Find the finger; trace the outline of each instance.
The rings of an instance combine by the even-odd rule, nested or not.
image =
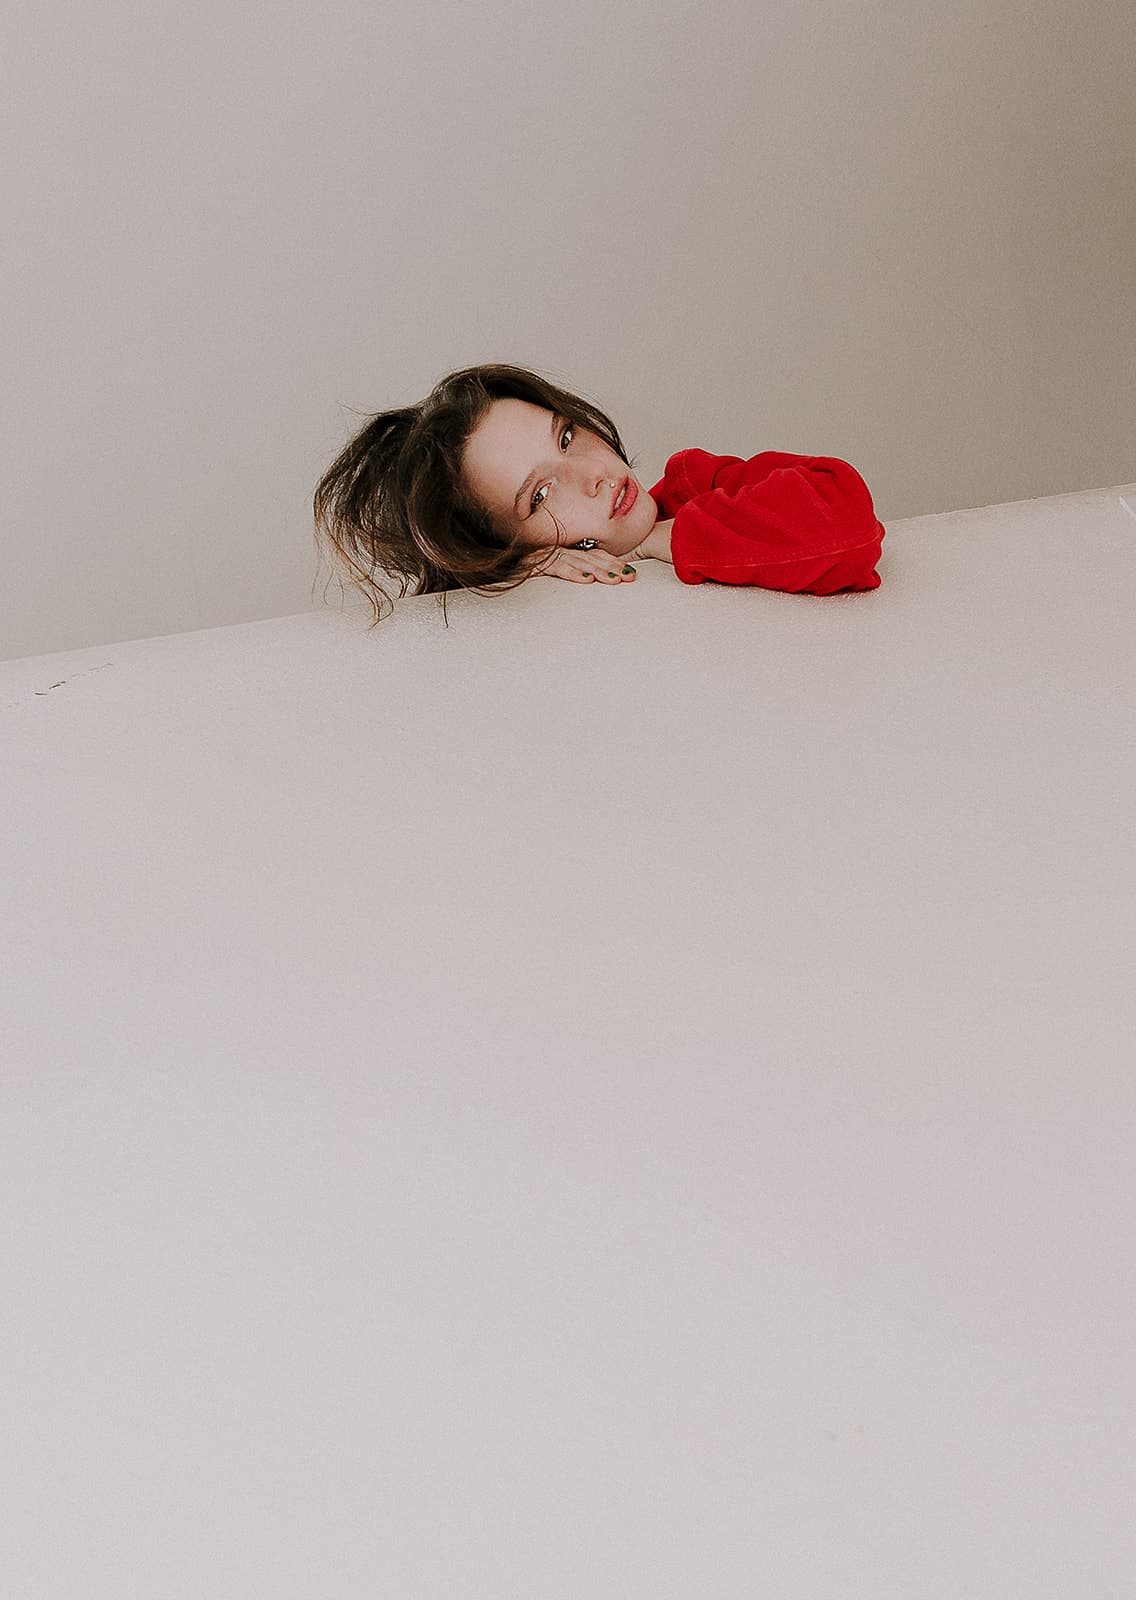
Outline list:
[[[635,575],[634,568],[624,560],[613,556],[608,552],[598,552],[593,556],[585,557],[584,572],[598,581],[610,584],[616,584],[632,580]]]
[[[560,577],[570,581],[589,583],[599,581],[610,585],[633,580],[636,574],[630,562],[601,549],[591,552],[562,549],[556,561],[547,569],[548,575]]]

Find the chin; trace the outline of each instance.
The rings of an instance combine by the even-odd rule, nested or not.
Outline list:
[[[610,551],[613,556],[625,556],[638,545],[644,535],[636,533],[633,529],[621,527],[619,531],[611,535],[603,543],[604,548]]]
[[[610,523],[608,537],[600,542],[614,554],[625,554],[633,549],[647,537],[657,519],[653,514],[650,519],[634,514],[639,510],[636,505],[630,518]]]

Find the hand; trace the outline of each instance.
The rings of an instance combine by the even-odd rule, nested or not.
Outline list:
[[[549,546],[538,550],[534,558],[540,565],[541,570],[532,576],[546,576],[587,583],[597,580],[610,585],[633,581],[636,575],[628,556],[616,557],[600,546],[586,551],[559,545],[549,561]]]

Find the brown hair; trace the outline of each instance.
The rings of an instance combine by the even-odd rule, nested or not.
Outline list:
[[[317,541],[365,594],[374,611],[373,628],[382,620],[382,602],[392,598],[376,579],[376,570],[401,579],[400,599],[414,582],[416,594],[441,593],[445,613],[445,592],[454,588],[510,590],[540,571],[556,552],[534,551],[516,532],[498,527],[472,496],[460,473],[466,441],[497,398],[518,398],[555,412],[567,422],[593,431],[631,466],[614,422],[600,409],[528,369],[492,363],[463,369],[448,375],[418,404],[377,414],[350,440],[318,483],[313,502]]]

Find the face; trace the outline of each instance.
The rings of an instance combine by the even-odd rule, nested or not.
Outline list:
[[[592,431],[571,425],[548,410],[517,398],[497,399],[469,437],[463,457],[463,475],[474,494],[500,524],[520,533],[524,542],[534,547],[573,545],[589,537],[614,555],[627,555],[649,534],[657,519],[657,504],[611,448]],[[619,514],[612,515],[614,501],[623,483],[628,482]]]

